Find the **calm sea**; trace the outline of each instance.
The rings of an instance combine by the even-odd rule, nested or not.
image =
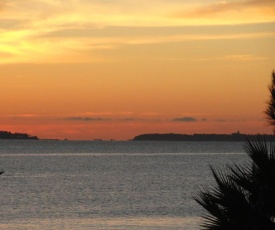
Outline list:
[[[164,142],[70,141],[47,141],[1,140],[0,145],[0,166],[5,172],[0,178],[1,195],[0,200],[0,229],[82,229],[111,230],[158,230],[199,229],[200,220],[203,210],[193,199],[203,186],[209,187],[214,184],[209,168],[209,164],[222,169],[227,163],[249,161],[243,149],[244,143],[236,142]]]

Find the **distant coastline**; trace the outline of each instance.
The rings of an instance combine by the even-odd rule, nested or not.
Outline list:
[[[275,135],[263,134],[258,134],[254,135],[248,134],[242,134],[239,132],[235,133],[229,134],[195,134],[191,135],[185,134],[173,134],[175,133],[161,134],[156,133],[154,134],[142,134],[134,137],[132,141],[239,141],[246,141],[247,139],[252,140],[258,140],[256,139],[265,140],[271,142],[275,142]]]
[[[8,131],[0,131],[0,139],[17,139],[32,140],[38,140],[40,139],[36,136],[32,136],[28,134],[24,133],[12,133]]]

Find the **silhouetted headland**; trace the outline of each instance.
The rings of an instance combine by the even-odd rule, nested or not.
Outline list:
[[[175,134],[171,133],[167,134],[144,134],[134,137],[133,141],[246,141],[247,139],[251,140],[258,139],[269,141],[275,141],[275,135],[261,134],[252,135],[248,134],[242,134],[239,132],[235,133],[229,134],[195,134],[191,135],[185,134]]]
[[[36,136],[32,136],[28,134],[22,133],[12,133],[8,131],[0,131],[0,139],[17,139],[32,140],[38,140],[38,137]]]

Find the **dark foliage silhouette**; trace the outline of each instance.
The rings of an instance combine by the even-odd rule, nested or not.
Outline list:
[[[236,164],[232,166],[227,165],[225,172],[216,170],[211,167],[212,172],[217,185],[212,191],[202,191],[195,200],[207,210],[209,214],[204,215],[205,221],[202,226],[205,229],[232,229],[249,230],[253,229],[257,230],[270,229],[275,229],[275,224],[274,220],[275,216],[275,147],[268,149],[266,143],[263,141],[248,141],[246,147],[246,152],[253,162],[240,166]]]
[[[195,199],[207,212],[203,217],[204,221],[202,224],[202,229],[215,230],[268,230],[275,229],[275,145],[268,148],[265,141],[258,140],[250,141],[248,140],[245,147],[245,150],[251,161],[243,165],[227,165],[225,170],[216,170],[211,166],[211,170],[217,185],[210,190],[205,189],[199,193]],[[275,125],[275,74],[273,70],[271,85],[269,86],[270,96],[270,100],[268,103],[268,108],[265,112],[271,125]]]
[[[265,112],[266,116],[267,114],[267,118],[269,121],[270,125],[271,125],[275,126],[275,73],[273,70],[271,77],[271,83],[269,87],[270,99],[269,97],[268,103],[267,101],[268,106]]]

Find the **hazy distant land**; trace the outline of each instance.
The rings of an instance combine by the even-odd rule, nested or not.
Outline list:
[[[38,140],[38,137],[36,136],[32,136],[28,134],[22,133],[12,133],[8,131],[0,131],[0,139],[17,139]]]
[[[227,134],[191,134],[193,135],[187,134],[182,134],[166,133],[162,134],[158,133],[147,134],[143,134],[136,136],[131,140],[133,141],[235,141],[258,140],[263,140],[275,142],[275,135],[265,134],[254,134],[256,135],[248,134],[243,134],[239,132],[235,133]],[[28,134],[24,133],[14,133],[7,131],[0,131],[0,139],[15,139],[34,140],[38,140],[40,139],[36,136],[32,136]],[[97,140],[102,140],[100,139],[94,139]]]
[[[157,134],[159,133],[151,134],[142,134],[135,137],[134,137],[133,141],[246,141],[247,139],[252,140],[258,140],[275,141],[275,135],[263,134],[258,134],[254,135],[248,134],[242,134],[239,132],[235,133],[229,134],[195,134],[191,135],[185,134],[175,134],[171,133],[167,134]]]

